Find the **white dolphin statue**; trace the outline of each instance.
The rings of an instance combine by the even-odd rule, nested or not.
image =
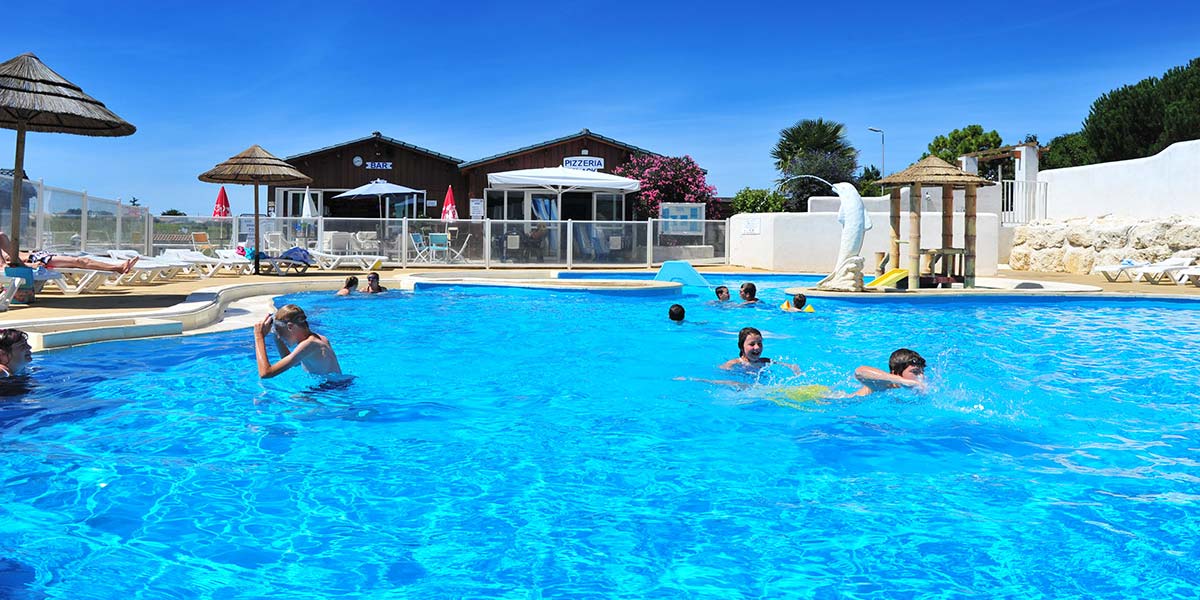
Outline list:
[[[865,232],[873,227],[866,210],[864,203],[855,186],[849,183],[843,182],[832,185],[840,200],[840,206],[838,216],[838,220],[842,227],[842,231],[837,260],[834,266],[841,265],[847,258],[860,255]]]

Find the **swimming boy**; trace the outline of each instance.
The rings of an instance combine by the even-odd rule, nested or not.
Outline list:
[[[264,379],[276,376],[299,364],[309,373],[320,375],[341,375],[340,365],[328,339],[312,331],[309,327],[306,316],[301,308],[289,303],[264,319],[255,326],[255,350],[259,376]],[[265,343],[265,335],[274,329],[276,345],[281,357],[279,361],[273,364],[269,360]],[[289,350],[288,344],[295,346]]]
[[[715,288],[715,293],[716,297],[719,302],[726,302],[730,300],[730,294],[729,290],[727,286],[722,285]]]
[[[678,322],[682,322],[685,317],[685,310],[683,306],[679,304],[674,304],[669,307],[668,315],[671,321]]]
[[[32,359],[31,348],[28,342],[26,333],[18,329],[7,328],[9,329],[0,329],[0,377],[10,377],[21,374]]]
[[[755,371],[772,363],[771,359],[761,356],[764,348],[762,332],[753,327],[744,327],[739,332],[738,337],[739,357],[730,360],[719,367],[725,370],[731,370],[738,368],[748,371]],[[791,369],[794,373],[799,374],[799,367],[788,363],[777,362],[775,363]]]
[[[747,282],[742,284],[739,291],[739,295],[744,304],[753,304],[759,302],[756,296],[756,285],[750,282]]]
[[[361,292],[370,294],[386,292],[388,288],[379,285],[379,275],[375,272],[370,272],[367,277],[367,285],[360,289]]]
[[[790,300],[785,300],[780,307],[784,312],[815,312],[811,305],[807,305],[806,295],[799,293],[793,296]]]
[[[893,352],[889,359],[889,372],[886,373],[876,368],[868,366],[861,366],[855,370],[855,377],[864,384],[861,389],[855,392],[854,396],[864,396],[879,391],[900,388],[914,388],[920,390],[925,388],[925,371],[926,361],[921,355],[914,351],[904,348],[900,348]]]

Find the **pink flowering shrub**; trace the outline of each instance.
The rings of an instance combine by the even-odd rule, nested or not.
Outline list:
[[[706,215],[710,218],[717,213],[714,205],[716,188],[706,183],[705,173],[690,156],[670,157],[647,155],[635,155],[630,161],[615,168],[613,174],[639,180],[642,188],[634,198],[634,219],[658,218],[660,211],[660,204],[664,202],[701,202],[706,204]]]

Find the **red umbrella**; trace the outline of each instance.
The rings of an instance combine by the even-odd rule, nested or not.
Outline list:
[[[229,201],[224,187],[222,186],[217,197],[212,216],[217,217],[231,217]]]
[[[446,221],[456,221],[459,219],[455,203],[452,186],[449,186],[446,194],[441,216],[441,220]]]

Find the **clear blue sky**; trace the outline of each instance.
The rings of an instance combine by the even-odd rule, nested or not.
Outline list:
[[[723,196],[745,187],[769,187],[776,176],[769,153],[781,129],[801,119],[821,117],[844,123],[863,164],[880,164],[880,138],[867,127],[885,129],[888,172],[915,162],[934,136],[974,122],[999,132],[1007,144],[1034,132],[1043,141],[1079,129],[1092,101],[1103,92],[1162,72],[1200,54],[1200,1],[1089,0],[1076,2],[749,2],[287,2],[27,2],[20,6],[21,27],[8,17],[0,41],[0,61],[29,51],[139,128],[130,138],[100,138],[34,133],[27,140],[26,172],[51,184],[110,198],[137,196],[157,213],[173,207],[191,214],[210,214],[217,187],[199,182],[196,175],[255,143],[282,157],[369,135],[373,131],[469,161],[585,129],[662,153],[694,156]],[[251,188],[228,185],[234,212],[250,212]],[[0,165],[11,166],[15,132],[0,129]]]

